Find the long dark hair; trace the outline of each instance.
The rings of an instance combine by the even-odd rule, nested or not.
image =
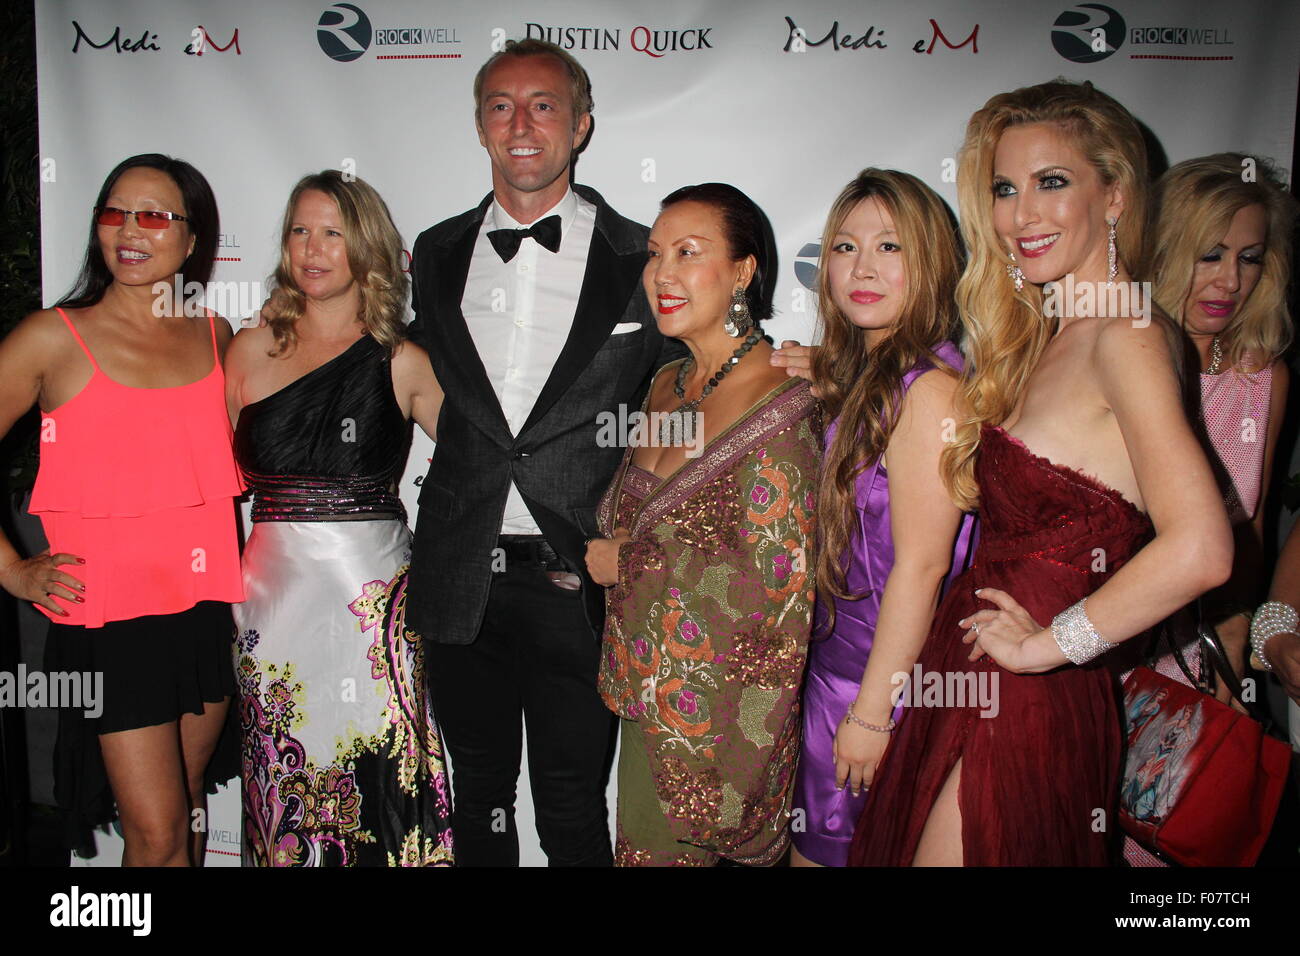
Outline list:
[[[184,161],[156,153],[132,156],[118,164],[107,176],[94,203],[95,208],[103,206],[120,176],[129,169],[140,167],[156,169],[171,177],[181,193],[183,208],[180,212],[189,218],[188,226],[195,239],[194,248],[183,264],[181,271],[186,283],[197,282],[206,287],[212,275],[219,237],[219,216],[215,197],[207,180],[195,167]],[[113,281],[113,277],[103,257],[98,240],[96,224],[92,213],[84,261],[74,286],[56,305],[82,309],[97,304]]]
[[[691,201],[711,206],[719,212],[732,261],[739,261],[750,255],[755,256],[756,268],[745,294],[750,313],[756,323],[773,315],[773,299],[777,278],[777,254],[772,226],[766,215],[748,196],[732,185],[721,183],[706,183],[678,188],[661,202],[661,210],[681,202]]]

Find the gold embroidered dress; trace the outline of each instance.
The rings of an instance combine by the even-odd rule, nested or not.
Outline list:
[[[666,480],[633,465],[630,447],[598,513],[604,535],[625,526],[633,537],[620,551],[618,583],[609,589],[598,687],[606,704],[622,718],[616,865],[708,865],[721,857],[748,864],[772,863],[786,850],[795,766],[799,748],[799,692],[810,629],[814,593],[812,548],[819,447],[812,418],[815,402],[805,381],[794,379],[777,387]]]

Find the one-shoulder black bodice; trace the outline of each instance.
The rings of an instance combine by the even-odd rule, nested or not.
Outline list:
[[[410,430],[393,393],[388,350],[367,334],[339,355],[267,397],[242,408],[234,438],[236,458],[254,494],[253,520],[337,520],[341,518],[403,516],[402,505],[392,489],[405,460]]]

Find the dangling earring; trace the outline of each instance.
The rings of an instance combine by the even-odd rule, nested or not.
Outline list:
[[[1117,219],[1110,216],[1107,220],[1109,230],[1108,239],[1108,283],[1113,283],[1116,279],[1118,270],[1117,265],[1117,257],[1116,234]]]
[[[733,294],[731,305],[724,323],[724,331],[733,338],[745,335],[752,324],[752,319],[744,293],[743,289],[737,289]]]
[[[1008,253],[1011,259],[1011,263],[1007,264],[1005,268],[1008,275],[1014,282],[1016,292],[1022,292],[1025,277],[1023,272],[1020,268],[1013,253]]]

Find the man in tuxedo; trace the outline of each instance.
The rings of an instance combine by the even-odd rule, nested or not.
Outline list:
[[[586,72],[570,55],[553,45],[532,39],[510,44],[483,66],[475,80],[476,126],[491,163],[493,191],[475,208],[422,232],[413,250],[413,337],[427,348],[445,395],[434,458],[421,487],[405,622],[426,637],[426,669],[453,769],[454,836],[460,865],[518,865],[514,803],[526,722],[530,779],[539,837],[551,865],[609,865],[612,861],[604,794],[616,722],[595,689],[605,595],[584,570],[585,540],[598,535],[594,510],[620,461],[622,449],[598,444],[598,414],[638,409],[655,370],[684,350],[659,334],[640,286],[648,229],[616,214],[594,190],[570,183],[571,162],[591,129],[591,93]]]

